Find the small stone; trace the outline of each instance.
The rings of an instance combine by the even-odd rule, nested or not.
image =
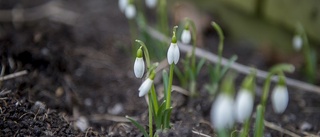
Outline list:
[[[300,130],[303,131],[308,131],[312,129],[312,125],[311,124],[307,122],[303,122],[300,126]]]
[[[58,87],[55,92],[56,97],[61,97],[63,95],[64,91],[62,87]]]
[[[115,106],[111,108],[108,109],[108,113],[115,115],[116,115],[122,112],[123,110],[123,105],[119,103],[115,104]]]
[[[45,104],[39,101],[36,101],[34,105],[32,106],[31,110],[36,113],[39,112],[40,113],[45,112],[46,107]]]
[[[88,127],[89,123],[88,125],[88,121],[84,116],[80,116],[76,122],[75,124],[77,128],[79,128],[82,132],[86,132],[85,131]]]
[[[89,107],[92,106],[92,99],[91,98],[87,98],[84,100],[84,104]]]

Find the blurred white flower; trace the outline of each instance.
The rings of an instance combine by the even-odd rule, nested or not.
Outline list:
[[[217,98],[212,106],[211,111],[211,121],[215,129],[218,130],[229,128],[230,128],[233,126],[234,122],[234,109],[233,107],[234,103],[232,97],[229,96],[224,94],[220,94]]]
[[[137,78],[142,78],[143,75],[145,70],[145,65],[144,61],[142,57],[136,57],[136,59],[134,63],[134,73]]]
[[[125,10],[125,14],[127,19],[133,19],[136,15],[136,9],[134,5],[132,4],[130,4],[126,6]]]
[[[236,98],[235,107],[235,116],[237,120],[237,121],[242,123],[247,119],[249,118],[252,112],[253,108],[254,101],[253,96],[251,92],[245,89],[241,89],[238,94]]]
[[[146,4],[148,8],[153,8],[157,5],[157,1],[159,0],[145,0]]]
[[[271,98],[272,104],[275,112],[278,113],[283,113],[285,110],[288,104],[289,99],[287,87],[286,87],[282,85],[277,85],[273,90]]]
[[[296,51],[300,51],[302,47],[303,43],[302,37],[299,35],[295,35],[293,38],[292,43],[293,41],[293,47]]]
[[[149,78],[145,80],[139,88],[139,97],[141,97],[148,93],[149,89],[150,90],[153,83],[153,80]]]
[[[185,28],[182,32],[181,39],[182,43],[187,44],[189,44],[191,40],[191,34],[190,30],[186,29]]]
[[[119,0],[118,2],[119,8],[121,12],[125,12],[125,10],[128,4],[128,0]]]
[[[177,44],[178,43],[171,43],[167,53],[167,56],[168,62],[170,65],[174,62],[176,65],[178,62],[180,57],[180,53],[179,48]]]

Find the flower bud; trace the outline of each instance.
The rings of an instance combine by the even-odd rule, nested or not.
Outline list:
[[[156,0],[145,0],[146,4],[148,8],[154,8],[156,5],[158,1]]]
[[[130,4],[126,6],[125,10],[125,14],[127,19],[133,19],[136,15],[136,9],[134,5],[132,4]]]
[[[213,125],[216,130],[220,130],[232,127],[234,123],[234,119],[233,114],[234,116],[234,109],[233,107],[234,103],[232,97],[227,95],[223,93],[219,95],[212,106],[211,111],[211,121]]]
[[[271,99],[274,111],[277,113],[283,113],[285,110],[288,104],[289,99],[287,87],[283,85],[277,85],[273,90],[271,97]]]
[[[143,75],[145,70],[145,65],[142,54],[142,49],[140,48],[137,50],[137,54],[136,59],[134,63],[134,73],[137,78],[142,78]]]
[[[118,2],[119,8],[121,12],[125,12],[125,10],[128,4],[128,0],[119,0]]]
[[[153,80],[155,76],[155,72],[152,72],[149,77],[149,78],[144,81],[139,88],[139,97],[141,97],[147,94],[151,88],[152,84],[153,84]]]
[[[189,29],[184,29],[182,32],[181,39],[182,43],[187,44],[189,44],[191,41],[191,33]]]
[[[249,118],[252,112],[253,108],[254,101],[252,93],[246,89],[241,89],[238,94],[236,98],[235,105],[235,116],[237,120],[237,121],[242,123],[247,119]]]
[[[303,41],[301,36],[299,35],[295,35],[293,38],[292,43],[293,41],[293,47],[296,51],[300,51],[303,45]]]

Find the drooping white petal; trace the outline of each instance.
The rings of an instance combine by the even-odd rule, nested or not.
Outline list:
[[[302,37],[299,35],[295,35],[293,38],[292,43],[293,41],[293,47],[296,51],[300,51],[302,47],[303,43]]]
[[[137,57],[134,64],[134,73],[137,78],[142,78],[143,75],[145,70],[145,64],[143,58],[139,58]]]
[[[145,1],[148,8],[154,8],[156,6],[157,2],[157,0],[147,0]]]
[[[118,2],[119,8],[121,12],[124,12],[128,4],[128,0],[119,0]]]
[[[175,43],[171,43],[169,48],[167,54],[168,63],[170,64],[174,63],[177,64],[179,60],[180,56],[180,53],[178,45]]]
[[[190,30],[188,30],[184,29],[182,33],[181,38],[182,43],[187,44],[189,44],[191,40],[191,35]]]
[[[273,90],[271,98],[272,104],[275,112],[278,113],[283,113],[285,110],[288,104],[289,99],[288,92],[287,88],[284,86],[276,86]]]
[[[174,48],[175,46],[173,53],[174,51],[173,55],[175,65],[176,64],[178,63],[180,57],[180,53],[178,45],[175,43]]]
[[[136,9],[134,5],[132,4],[130,4],[126,6],[125,10],[125,14],[127,18],[127,19],[131,19],[135,17],[136,13]]]
[[[145,80],[139,88],[139,97],[141,97],[148,93],[148,92],[150,89],[152,85],[153,82],[154,81],[149,78]]]
[[[235,114],[237,121],[242,123],[247,119],[249,118],[252,112],[253,108],[253,95],[247,90],[243,89],[241,90],[240,90],[236,98],[235,107]]]
[[[211,111],[211,121],[215,129],[219,130],[223,129],[230,128],[233,126],[234,120],[234,115],[233,117],[234,112],[233,103],[234,103],[231,97],[228,96],[223,94],[220,94],[217,98],[212,106]]]

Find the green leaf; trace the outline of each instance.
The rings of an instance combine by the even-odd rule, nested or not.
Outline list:
[[[134,124],[144,135],[144,137],[149,137],[149,136],[146,131],[143,127],[142,125],[141,125],[136,121],[132,118],[128,116],[125,117]]]
[[[169,108],[164,111],[164,123],[163,121],[165,128],[169,129],[170,127],[170,119],[172,108],[172,107]]]
[[[255,132],[254,137],[261,137],[263,136],[264,128],[264,109],[262,105],[260,103],[257,107],[256,119],[255,124],[255,130],[254,128]]]
[[[157,113],[158,113],[157,117],[155,118],[156,126],[157,129],[161,129],[162,128],[161,125],[163,125],[162,120],[163,122],[162,118],[163,120],[163,114],[165,110],[166,104],[165,102],[167,101],[165,99],[160,106]]]
[[[220,81],[225,74],[229,69],[231,65],[232,64],[237,60],[237,56],[235,55],[234,55],[228,60],[228,64],[225,66],[223,68],[220,75],[219,76],[219,80],[217,81]]]
[[[168,72],[165,70],[163,70],[162,73],[163,82],[164,88],[164,98],[166,98],[167,94],[166,90],[168,89],[168,85],[169,79]],[[180,79],[178,75],[177,75],[179,79]],[[182,73],[181,76],[182,78]]]
[[[196,77],[200,72],[201,68],[202,68],[206,61],[205,57],[204,59],[203,57],[197,65],[196,72]]]

